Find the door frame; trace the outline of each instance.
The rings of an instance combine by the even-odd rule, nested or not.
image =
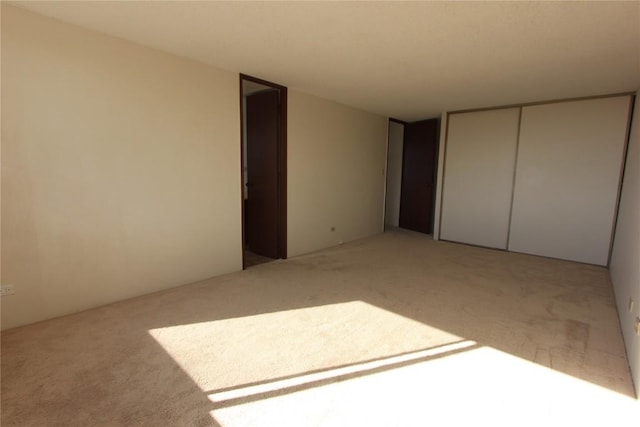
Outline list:
[[[287,259],[287,148],[287,87],[271,82],[241,73],[239,77],[240,119],[240,130],[241,134],[240,143],[240,177],[241,189],[240,198],[242,215],[241,220],[242,228],[241,239],[243,270],[245,267],[244,251],[245,233],[244,183],[243,159],[244,155],[243,132],[244,126],[244,109],[245,99],[243,91],[243,81],[249,81],[267,86],[276,89],[279,94],[279,101],[278,112],[279,116],[278,131],[278,219],[278,258],[283,259]]]
[[[387,218],[387,199],[389,196],[387,192],[387,185],[389,178],[389,166],[390,132],[390,123],[393,122],[403,126],[402,147],[404,150],[404,127],[407,123],[407,122],[397,119],[390,117],[388,118],[387,137],[387,146],[385,171],[385,195],[384,206],[383,225],[383,229],[386,230]],[[402,179],[404,162],[404,154],[400,160],[400,181],[401,179],[400,190],[398,196],[401,200],[402,183]],[[399,219],[400,202],[398,200],[398,217]]]

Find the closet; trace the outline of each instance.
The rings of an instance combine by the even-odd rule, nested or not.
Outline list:
[[[508,234],[520,112],[518,108],[511,108],[450,115],[445,158],[446,157],[440,239],[467,243],[491,248],[506,249]]]
[[[632,96],[605,97],[449,114],[445,150],[440,225],[440,239],[512,251],[601,265],[607,265],[615,219]]]

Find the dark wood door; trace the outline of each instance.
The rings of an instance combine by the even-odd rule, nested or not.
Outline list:
[[[428,234],[433,232],[433,215],[436,163],[439,123],[439,119],[433,119],[405,124],[404,129],[403,160],[399,223],[400,227]]]
[[[257,254],[273,258],[278,258],[279,213],[278,206],[278,162],[279,118],[279,93],[276,89],[251,95],[246,97],[247,145],[247,171],[248,177],[247,190],[246,235],[248,249]]]

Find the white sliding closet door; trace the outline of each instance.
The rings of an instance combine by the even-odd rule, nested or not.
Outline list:
[[[630,96],[621,96],[523,107],[516,173],[510,235],[508,250],[601,265],[607,265],[614,221],[630,103]]]
[[[495,248],[506,249],[507,244],[518,134],[520,107],[494,110],[451,114],[449,118],[443,183],[440,239]]]

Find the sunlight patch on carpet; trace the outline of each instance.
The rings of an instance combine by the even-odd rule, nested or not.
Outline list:
[[[248,316],[166,327],[149,330],[150,334],[203,391],[208,391],[271,380],[312,371],[323,370],[458,342],[465,339],[439,329],[360,301],[350,301],[341,303],[281,311]]]
[[[529,426],[549,425],[549,420],[553,420],[554,425],[627,425],[640,415],[637,401],[607,389],[488,347],[474,347],[465,351],[368,375],[364,375],[318,387],[303,388],[292,393],[276,394],[258,399],[248,399],[232,405],[223,405],[209,413],[223,427],[243,427],[265,425],[291,426],[310,425],[334,426],[349,425],[386,426],[390,425],[419,426],[425,425],[454,426],[464,425]]]
[[[412,362],[439,357],[450,353],[464,350],[477,344],[472,341],[463,341],[432,348],[350,365],[292,377],[284,379],[279,379],[254,385],[243,386],[212,393],[207,396],[213,402],[222,402],[254,396],[258,396],[281,391],[307,385],[312,385],[332,380],[338,381],[342,379],[370,373],[387,368],[393,368],[398,365],[402,365]]]

